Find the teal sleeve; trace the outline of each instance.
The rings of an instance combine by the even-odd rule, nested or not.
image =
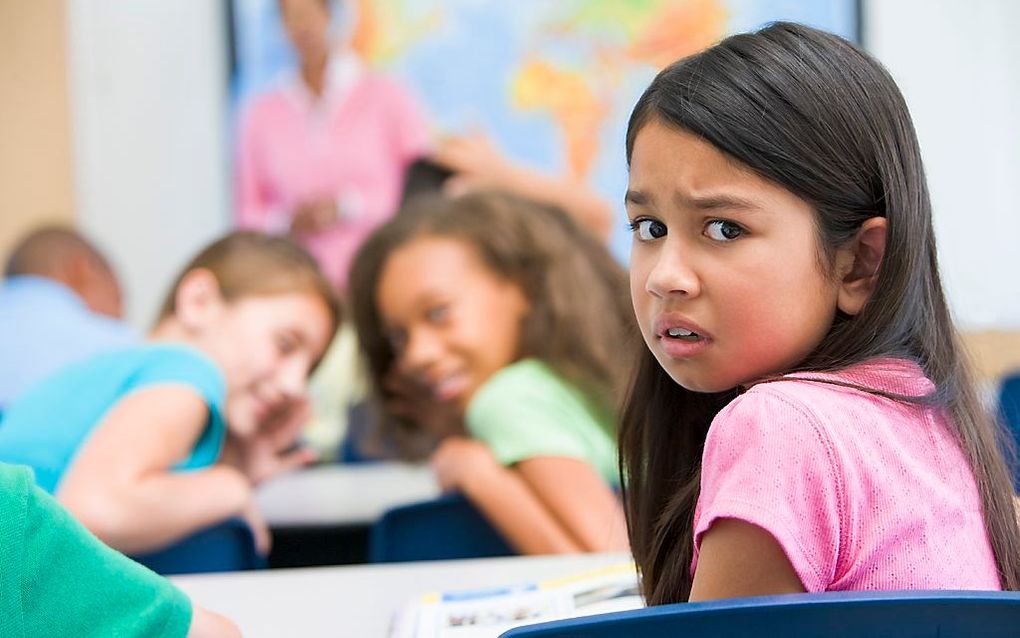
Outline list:
[[[176,384],[188,386],[204,400],[209,410],[209,420],[188,458],[174,466],[177,470],[199,469],[212,465],[219,457],[226,432],[226,421],[223,413],[226,390],[223,375],[211,360],[190,348],[174,346],[163,346],[154,350],[149,362],[138,371],[131,380],[132,391],[157,385]]]
[[[168,581],[105,545],[90,533],[51,497],[32,485],[26,471],[20,478],[27,483],[24,490],[24,530],[18,553],[21,560],[21,582],[20,593],[25,636],[95,635],[125,637],[146,636],[185,637],[191,624],[192,607],[188,598]]]
[[[467,428],[474,438],[486,444],[500,463],[508,466],[520,461],[539,456],[553,456],[575,458],[592,462],[583,434],[600,436],[599,425],[585,409],[582,400],[562,381],[538,365],[526,362],[517,364],[500,372],[481,388],[471,402],[466,415]]]

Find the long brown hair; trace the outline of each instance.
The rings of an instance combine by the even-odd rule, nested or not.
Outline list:
[[[736,35],[664,69],[640,98],[630,118],[626,142],[628,163],[638,131],[654,120],[697,135],[734,160],[810,203],[816,212],[821,257],[830,266],[835,249],[853,238],[865,220],[880,215],[888,221],[886,250],[873,296],[857,316],[840,316],[812,355],[789,371],[832,371],[877,357],[893,356],[915,361],[937,388],[933,396],[895,398],[940,406],[948,412],[957,437],[972,467],[983,506],[984,518],[1003,587],[1012,591],[1020,587],[1020,533],[1014,512],[1010,475],[1001,451],[1002,436],[981,405],[949,313],[939,277],[930,203],[919,147],[906,104],[891,77],[877,61],[839,37],[797,24],[775,23],[755,33]],[[649,605],[685,601],[690,595],[694,508],[700,491],[700,462],[709,425],[719,410],[735,396],[736,391],[700,395],[676,385],[643,347],[622,413],[620,443],[628,528],[634,556],[641,570],[643,590]]]
[[[414,199],[396,218],[379,229],[359,250],[350,273],[349,302],[361,349],[367,359],[375,397],[381,405],[388,397],[384,381],[394,364],[395,354],[383,329],[375,301],[379,277],[391,253],[416,238],[430,236],[457,239],[474,248],[493,273],[520,286],[529,302],[529,310],[522,322],[518,356],[539,358],[608,409],[616,406],[628,381],[629,369],[620,353],[637,342],[625,273],[600,242],[561,211],[523,199],[499,193],[475,193],[452,199],[422,196]],[[411,458],[427,453],[433,442],[414,424],[382,414],[378,434],[396,444],[401,455]]]

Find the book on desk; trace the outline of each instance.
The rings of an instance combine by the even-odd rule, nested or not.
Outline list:
[[[518,626],[579,616],[642,608],[635,566],[631,561],[613,565],[554,580],[489,589],[453,591],[426,594],[412,601],[401,610],[395,619],[391,633],[392,638],[472,638],[491,637]]]

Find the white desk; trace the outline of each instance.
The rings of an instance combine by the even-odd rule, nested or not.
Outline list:
[[[387,636],[395,613],[420,595],[428,592],[510,585],[566,576],[630,559],[627,554],[590,554],[584,555],[525,557],[280,570],[174,577],[170,579],[187,593],[195,603],[230,617],[248,638],[289,636],[374,638]]]
[[[352,465],[319,466],[285,475],[269,482],[260,488],[256,496],[258,504],[269,525],[273,527],[304,527],[372,524],[386,510],[399,505],[435,498],[440,493],[429,465],[415,465],[396,463],[369,463]]]

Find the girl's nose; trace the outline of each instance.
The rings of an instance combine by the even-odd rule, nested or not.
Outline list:
[[[678,246],[671,246],[666,244],[657,252],[645,282],[645,290],[653,296],[664,298],[672,296],[695,297],[701,294],[701,282],[689,254]]]
[[[414,374],[426,370],[437,361],[442,350],[440,340],[431,331],[424,329],[416,329],[409,332],[406,345],[400,357],[401,366],[407,373]]]
[[[288,365],[284,365],[280,370],[277,386],[280,392],[288,398],[293,398],[302,396],[305,394],[309,372],[309,366],[301,361],[295,360]]]

